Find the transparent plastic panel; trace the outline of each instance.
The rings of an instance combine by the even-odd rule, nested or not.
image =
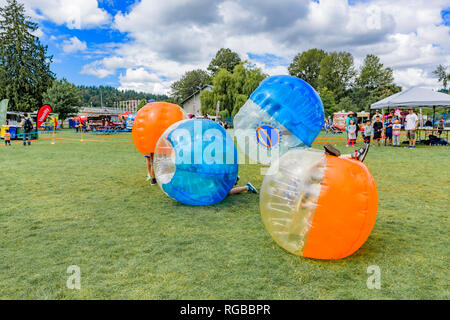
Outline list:
[[[253,92],[250,98],[253,102],[275,119],[290,132],[306,145],[310,146],[316,138],[323,126],[325,117],[323,105],[318,93],[306,82],[296,77],[283,75],[270,77],[261,82],[260,86]]]
[[[260,207],[262,218],[267,230],[276,242],[283,248],[288,251],[297,255],[301,255],[303,251],[312,222],[317,203],[321,190],[321,185],[324,176],[326,161],[326,157],[322,151],[310,149],[295,149],[288,152],[275,162],[272,165],[268,173],[264,179],[260,196]]]
[[[167,139],[167,136],[170,131],[166,129],[166,132],[162,135],[157,144],[155,149],[154,164],[155,176],[157,177],[157,181],[161,184],[165,184],[169,183],[172,179],[174,175],[176,170],[175,157],[175,152],[171,144]],[[177,123],[173,126],[176,127]]]
[[[270,116],[267,112],[251,100],[248,100],[240,110],[234,119],[234,131],[239,149],[243,152],[253,161],[268,165],[291,149],[296,148],[306,148],[305,144],[288,130],[278,121],[274,117]]]

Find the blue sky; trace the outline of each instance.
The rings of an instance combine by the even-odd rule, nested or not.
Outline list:
[[[44,29],[47,35],[56,37],[56,40],[48,39],[43,39],[49,48],[49,54],[54,56],[54,62],[52,65],[52,71],[60,78],[65,77],[70,81],[82,85],[110,85],[116,87],[120,86],[117,74],[101,79],[94,76],[80,73],[84,65],[104,56],[108,51],[104,44],[112,44],[130,41],[126,34],[120,32],[109,26],[103,26],[99,28],[87,29],[76,29],[70,28],[66,25],[59,25],[49,20],[44,20],[40,22],[40,27]],[[126,0],[124,1],[98,1],[98,7],[105,10],[112,16],[116,15],[119,12],[128,12],[131,5],[135,4],[135,0]],[[71,38],[76,37],[82,41],[86,42],[89,47],[88,52],[65,53],[61,47],[61,40]]]
[[[43,43],[49,45],[49,53],[54,56],[53,70],[59,78],[64,77],[77,84],[90,85],[110,85],[120,88],[159,93],[167,93],[171,83],[179,78],[184,72],[199,68],[205,68],[219,48],[227,47],[239,53],[241,58],[249,60],[269,74],[286,74],[289,63],[298,52],[316,47],[331,51],[350,51],[355,58],[355,64],[359,66],[367,53],[377,54],[384,64],[393,68],[396,82],[404,87],[418,85],[435,88],[439,85],[430,72],[439,64],[450,65],[450,9],[446,0],[391,1],[385,0],[279,0],[226,0],[173,0],[169,1],[149,0],[134,1],[104,0],[23,0],[29,15],[40,25],[39,35]]]
[[[450,6],[449,8],[444,9],[441,11],[442,21],[443,19],[443,24],[447,26],[450,26]]]

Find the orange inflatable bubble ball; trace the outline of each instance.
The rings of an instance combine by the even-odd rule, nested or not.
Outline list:
[[[265,178],[261,189],[260,206],[262,217],[266,228],[277,244],[286,250],[296,255],[317,259],[339,259],[347,257],[355,252],[362,246],[369,236],[375,223],[378,205],[378,197],[376,183],[365,164],[360,161],[340,158],[326,155],[321,151],[310,149],[293,149],[274,162]]]
[[[168,127],[177,122],[187,118],[187,116],[183,109],[178,105],[165,102],[154,102],[148,104],[139,110],[134,121],[132,131],[132,136],[134,144],[139,152],[144,155],[149,155],[150,153],[154,153],[156,145],[160,137]]]

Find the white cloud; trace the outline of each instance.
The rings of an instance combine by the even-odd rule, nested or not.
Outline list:
[[[71,29],[81,29],[92,28],[106,25],[110,23],[112,19],[110,15],[104,10],[98,7],[98,0],[23,0],[25,7],[32,18],[39,20],[49,20],[59,25],[65,25]]]
[[[84,67],[83,72],[101,77],[116,74],[119,68],[127,71],[118,78],[124,88],[144,88],[153,92],[160,90],[166,91],[170,81],[177,80],[186,71],[199,68],[205,68],[219,48],[228,47],[237,52],[245,59],[248,53],[261,55],[272,54],[289,61],[299,52],[315,47],[331,50],[344,50],[352,53],[358,65],[369,52],[378,55],[386,66],[393,67],[396,81],[405,87],[420,85],[437,87],[437,83],[430,73],[439,63],[450,64],[450,27],[442,25],[441,10],[449,4],[440,0],[431,1],[419,0],[412,3],[406,0],[391,1],[385,0],[375,0],[350,6],[347,0],[322,0],[318,3],[307,0],[287,0],[274,2],[269,0],[229,0],[225,1],[203,0],[177,0],[169,1],[143,0],[135,3],[128,13],[120,13],[115,16],[113,25],[118,30],[127,34],[131,41],[123,44],[109,56]],[[285,65],[264,64],[259,60],[254,62],[269,74],[288,73]],[[159,80],[162,86],[155,86],[157,79],[170,79],[166,81]],[[150,79],[150,74],[157,77]]]
[[[108,76],[115,74],[116,70],[117,69],[113,68],[108,69],[102,65],[101,61],[95,61],[91,63],[84,66],[81,72],[82,74],[91,75],[95,76],[101,79],[102,79]]]
[[[170,83],[165,81],[160,78],[154,73],[149,72],[143,68],[137,68],[135,69],[127,69],[125,73],[120,75],[119,77],[121,84],[119,89],[124,90],[134,90],[140,92],[163,93],[168,93],[170,87]]]
[[[75,36],[67,40],[63,41],[63,43],[62,48],[65,53],[72,53],[80,51],[83,51],[87,49],[87,45],[86,42],[82,41],[81,41],[76,37]]]
[[[438,87],[438,83],[437,79],[430,77],[423,69],[415,68],[409,68],[403,69],[394,70],[394,76],[398,84],[405,87],[418,86],[433,88]]]

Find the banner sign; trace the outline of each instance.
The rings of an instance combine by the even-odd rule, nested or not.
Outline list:
[[[41,107],[38,113],[37,120],[37,125],[36,129],[40,129],[39,128],[45,121],[48,116],[52,111],[52,107],[48,105],[45,105]]]
[[[6,119],[8,106],[9,100],[7,99],[5,99],[0,102],[0,127],[4,125],[6,125]]]

